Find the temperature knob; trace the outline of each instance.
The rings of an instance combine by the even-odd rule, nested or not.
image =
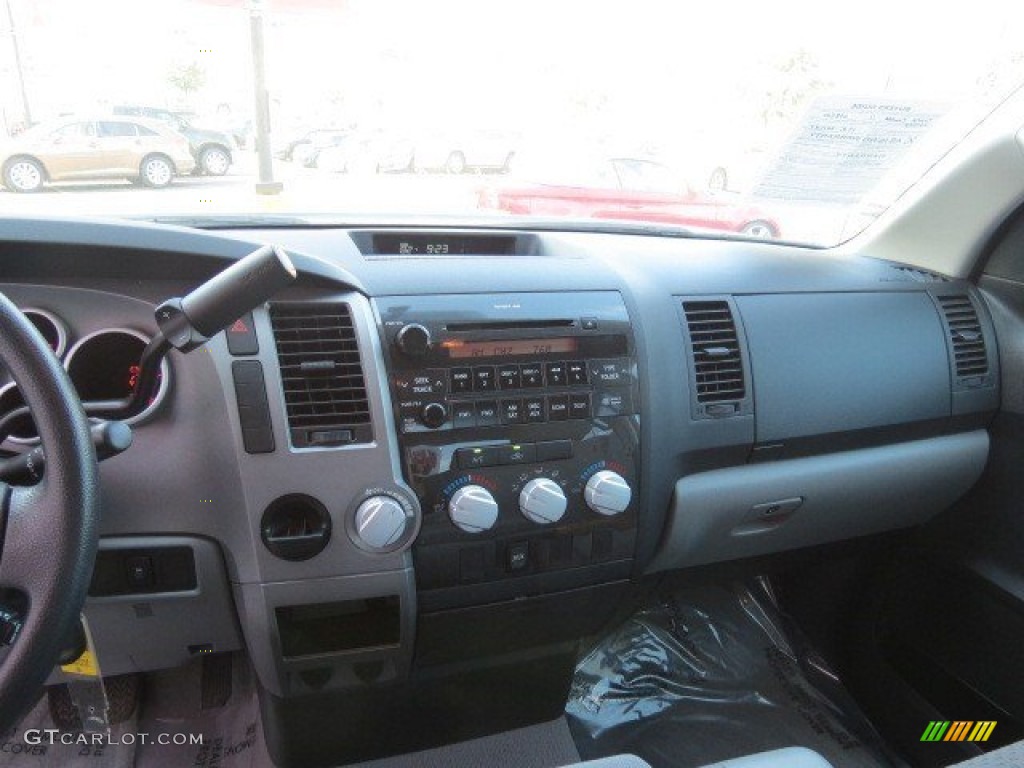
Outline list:
[[[422,356],[426,354],[431,344],[431,334],[425,326],[417,323],[411,323],[402,327],[395,336],[395,343],[402,352],[410,356]]]
[[[540,524],[548,524],[556,522],[562,518],[566,510],[567,502],[565,495],[560,486],[552,480],[545,478],[532,479],[525,485],[520,494],[519,503],[523,515],[532,522]]]
[[[584,490],[584,498],[587,504],[593,511],[606,516],[613,516],[622,512],[628,507],[632,496],[631,488],[623,477],[617,473],[609,470],[602,470],[593,475],[588,481]]]
[[[457,490],[450,500],[448,507],[449,515],[453,523],[462,530],[471,533],[478,533],[488,530],[493,527],[497,520],[498,512],[498,505],[494,498],[488,490],[478,485],[468,485]]]
[[[406,532],[408,519],[405,511],[399,502],[393,498],[381,495],[371,497],[362,502],[355,512],[355,532],[360,542],[370,549],[383,550],[398,542]]]

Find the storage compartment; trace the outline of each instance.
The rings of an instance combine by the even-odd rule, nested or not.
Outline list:
[[[678,480],[663,545],[650,569],[656,571],[760,555],[840,540],[920,524],[951,505],[972,487],[982,473],[988,456],[989,438],[984,429],[971,432],[904,443],[697,473]]]
[[[286,659],[306,656],[376,648],[397,646],[400,642],[401,604],[398,595],[382,597],[293,606],[280,606],[275,609],[282,654]]]

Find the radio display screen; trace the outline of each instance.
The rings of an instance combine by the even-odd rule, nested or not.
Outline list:
[[[532,356],[536,355],[574,353],[578,350],[578,339],[571,337],[557,337],[540,339],[515,339],[484,341],[471,341],[451,340],[443,341],[442,346],[452,359],[495,357]]]

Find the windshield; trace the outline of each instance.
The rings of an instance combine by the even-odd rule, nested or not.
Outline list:
[[[671,0],[482,2],[442,0],[4,0],[0,13],[0,213],[202,218],[325,215],[338,222],[438,215],[520,224],[547,220],[674,227],[697,233],[831,245],[844,241],[869,223],[1024,81],[1024,4],[983,2],[922,7],[870,0],[843,8],[800,1],[681,4]]]

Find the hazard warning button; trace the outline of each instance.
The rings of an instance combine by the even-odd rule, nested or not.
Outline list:
[[[231,354],[236,356],[253,355],[257,354],[259,350],[252,313],[248,312],[227,328],[225,332],[228,348]]]

